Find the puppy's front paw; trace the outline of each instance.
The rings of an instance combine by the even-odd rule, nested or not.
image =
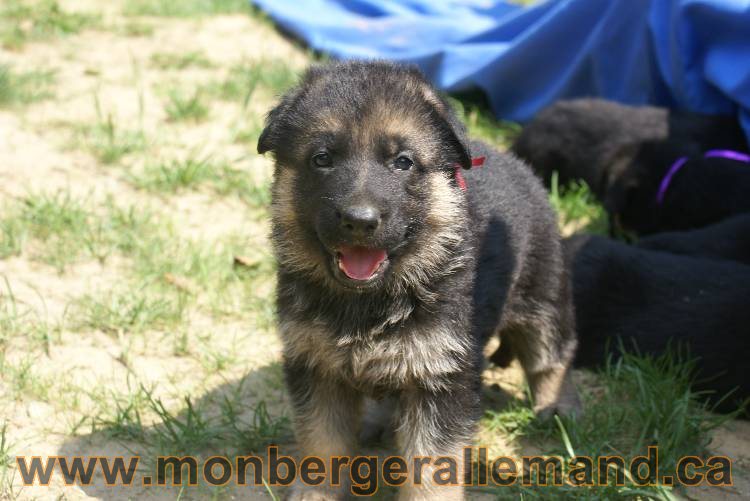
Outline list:
[[[557,369],[537,374],[530,378],[535,400],[534,412],[539,418],[546,419],[555,414],[568,417],[575,417],[581,413],[582,406],[576,390],[567,371]]]
[[[582,413],[582,405],[576,392],[574,391],[560,395],[558,399],[550,403],[540,403],[534,406],[534,411],[537,416],[542,419],[547,419],[556,414],[567,417],[574,418],[578,416]]]

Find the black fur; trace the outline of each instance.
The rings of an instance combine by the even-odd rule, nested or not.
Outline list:
[[[278,312],[284,344],[287,383],[295,406],[299,439],[306,454],[351,453],[353,425],[344,425],[357,417],[362,397],[397,399],[397,439],[404,455],[454,454],[455,448],[469,442],[478,416],[483,343],[499,329],[519,356],[537,396],[540,411],[569,410],[577,404],[566,374],[575,346],[572,310],[555,218],[540,183],[524,164],[481,143],[466,141],[464,129],[449,106],[416,70],[382,62],[329,64],[311,70],[270,115],[257,149],[274,153],[276,161],[273,195],[273,239],[278,261]],[[349,245],[386,249],[388,258],[371,279],[359,282],[341,274],[339,248]],[[353,205],[378,215],[371,226],[354,233],[339,221]],[[471,156],[487,156],[483,167],[463,172],[469,189],[462,192],[454,178],[455,166],[469,167]],[[321,169],[310,157],[322,150],[332,163]],[[398,170],[395,159],[406,154],[414,163],[409,170]],[[315,418],[319,406],[325,405],[328,421]],[[304,437],[312,432],[320,436],[315,440]],[[328,420],[341,424],[330,430]]]
[[[742,214],[700,229],[685,231],[666,232],[643,238],[637,242],[637,246],[644,249],[658,250],[682,255],[734,261],[750,265],[750,214]]]
[[[553,170],[558,172],[560,184],[565,184],[572,180],[583,179],[600,200],[604,200],[609,188],[620,176],[633,157],[626,156],[635,154],[633,147],[645,142],[662,143],[668,141],[682,146],[678,156],[696,154],[711,148],[746,149],[748,144],[736,117],[698,114],[674,111],[652,106],[628,106],[600,99],[585,98],[558,102],[540,112],[524,129],[512,148],[519,157],[529,162],[534,170],[549,184]],[[666,166],[650,163],[654,169],[666,168],[675,159],[669,159]]]
[[[705,158],[702,150],[690,156],[690,146],[680,142],[648,142],[624,149],[618,153],[615,163],[627,164],[606,195],[605,206],[614,226],[619,229],[642,235],[667,231],[699,228],[738,214],[750,212],[750,163],[723,158]],[[672,177],[661,203],[656,202],[660,184],[673,163],[682,156],[688,156],[689,160]]]
[[[668,253],[641,249],[602,237],[581,235],[566,239],[564,244],[567,260],[571,269],[580,345],[575,364],[582,367],[597,367],[605,360],[607,346],[617,354],[617,338],[623,338],[625,347],[632,347],[631,338],[642,353],[657,354],[664,352],[670,343],[684,343],[697,358],[696,391],[710,391],[709,399],[715,403],[734,389],[732,396],[720,405],[719,410],[732,411],[750,396],[750,380],[747,376],[747,362],[750,356],[750,310],[747,306],[750,295],[750,267],[734,262],[674,255]]]

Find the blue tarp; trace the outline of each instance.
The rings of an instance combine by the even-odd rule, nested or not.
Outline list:
[[[416,63],[440,89],[453,92],[479,88],[485,92],[497,117],[524,122],[554,100],[585,96],[598,96],[630,104],[653,104],[705,113],[739,113],[750,139],[750,0],[549,0],[528,8],[499,0],[251,0],[282,27],[316,49],[340,58],[380,58]]]

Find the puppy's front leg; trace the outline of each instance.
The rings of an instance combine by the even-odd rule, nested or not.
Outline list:
[[[399,448],[410,472],[408,481],[400,488],[399,500],[463,500],[464,467],[463,462],[463,448],[470,446],[475,426],[477,411],[479,404],[476,392],[455,388],[435,392],[419,389],[406,390],[401,396],[399,403],[398,427],[396,431]],[[455,472],[451,475],[447,469],[455,466]],[[436,482],[436,473],[440,477]],[[419,485],[414,481],[420,480]]]
[[[294,409],[296,439],[299,444],[302,457],[313,456],[321,458],[327,466],[331,466],[331,458],[335,456],[351,456],[356,444],[356,436],[361,410],[361,395],[344,382],[335,378],[322,376],[302,365],[286,362],[285,369],[287,383]],[[339,486],[331,485],[331,481],[338,472],[329,471],[325,482],[318,486],[305,485],[299,478],[288,499],[295,500],[324,500],[343,499],[348,491],[349,485],[349,471],[341,467]]]

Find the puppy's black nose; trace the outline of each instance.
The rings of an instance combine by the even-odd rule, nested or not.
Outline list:
[[[359,235],[366,235],[375,231],[381,223],[381,215],[378,209],[369,205],[355,205],[344,208],[339,212],[340,220],[340,225],[343,230]]]

